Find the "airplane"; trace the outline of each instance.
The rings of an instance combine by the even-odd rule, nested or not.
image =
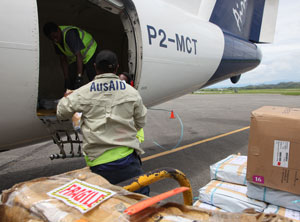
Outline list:
[[[256,43],[271,43],[274,38],[278,6],[278,0],[150,0],[20,0],[0,0],[0,24],[1,29],[0,40],[0,85],[1,110],[0,123],[0,151],[7,150],[42,141],[51,138],[43,120],[39,115],[41,103],[60,99],[64,92],[62,72],[51,42],[43,35],[42,28],[46,22],[53,21],[60,25],[74,25],[83,29],[92,34],[101,49],[110,49],[116,52],[119,58],[120,70],[129,72],[133,75],[135,88],[139,91],[146,106],[150,107],[230,78],[233,83],[238,82],[241,74],[253,69],[261,63],[262,54]],[[54,114],[51,119],[57,124]]]

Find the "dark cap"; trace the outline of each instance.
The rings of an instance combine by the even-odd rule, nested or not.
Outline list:
[[[114,72],[118,65],[118,59],[115,53],[109,50],[101,50],[96,57],[96,59],[95,61],[97,69],[98,69],[105,72],[109,71],[110,72]]]
[[[56,23],[52,22],[47,22],[45,25],[44,23],[43,30],[44,33],[48,38],[52,32],[57,32],[59,28],[59,27]]]

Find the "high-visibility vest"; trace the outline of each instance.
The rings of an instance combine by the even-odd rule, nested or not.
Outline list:
[[[144,131],[142,127],[137,133],[137,135],[136,136],[140,143],[143,143],[144,141]]]
[[[62,30],[64,49],[61,45],[56,43],[57,46],[61,51],[67,57],[68,61],[69,65],[70,64],[76,61],[76,57],[73,53],[68,46],[66,42],[66,35],[69,30],[74,29],[78,30],[79,36],[83,43],[85,47],[85,48],[80,51],[83,58],[83,64],[86,64],[94,54],[96,50],[97,46],[97,42],[93,39],[92,35],[85,31],[77,27],[73,26],[60,26],[58,27]]]

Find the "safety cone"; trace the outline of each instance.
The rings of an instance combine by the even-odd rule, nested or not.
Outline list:
[[[175,119],[174,113],[173,110],[171,112],[170,119]]]

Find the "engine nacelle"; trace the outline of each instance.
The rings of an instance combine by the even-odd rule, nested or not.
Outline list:
[[[234,84],[235,84],[240,80],[241,76],[241,73],[240,75],[234,76],[230,78],[231,82]]]

